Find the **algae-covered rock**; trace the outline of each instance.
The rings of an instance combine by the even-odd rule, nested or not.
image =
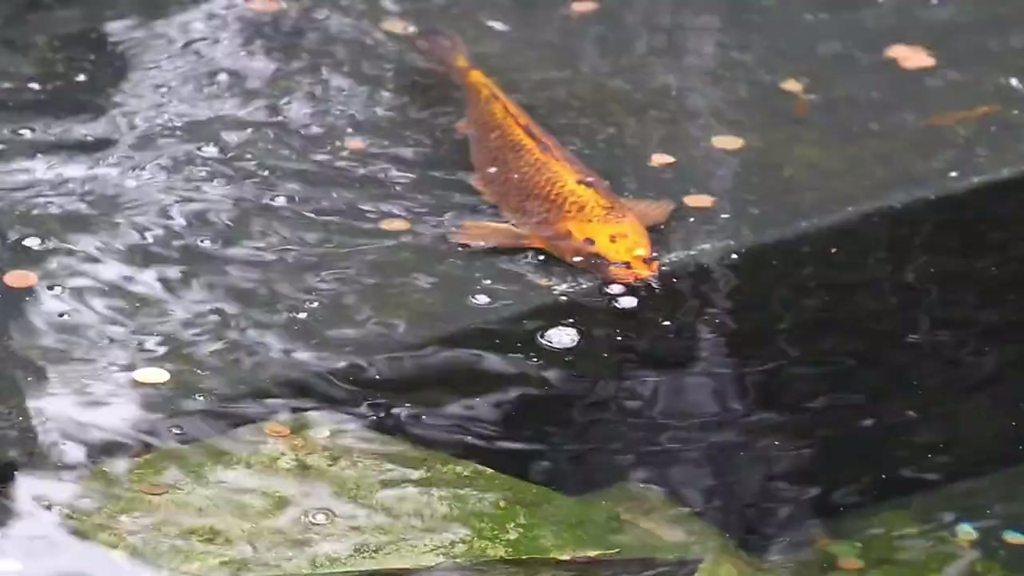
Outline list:
[[[615,509],[622,520],[652,534],[654,538],[645,539],[641,537],[627,544],[633,555],[657,557],[664,555],[667,549],[682,557],[702,559],[697,576],[736,576],[758,573],[755,563],[736,547],[735,543],[710,525],[700,520],[692,510],[676,506],[667,501],[660,491],[652,487],[632,484],[624,484],[587,498]]]
[[[1002,532],[1024,525],[1024,502],[1018,496],[1024,481],[1024,467],[1018,467],[1000,473],[943,487],[939,489],[896,500],[842,517],[828,524],[828,532],[804,561],[777,566],[777,572],[793,576],[809,576],[856,573],[878,576],[1008,576],[1024,573],[1024,549],[1004,540]],[[849,569],[856,566],[862,566],[857,572]]]
[[[715,531],[684,510],[665,517],[671,505],[653,493],[625,489],[588,500],[572,499],[494,471],[367,430],[354,419],[330,413],[312,413],[280,426],[251,425],[202,443],[157,451],[139,459],[109,461],[87,479],[80,502],[67,516],[78,534],[163,568],[191,574],[308,574],[431,567],[448,561],[467,566],[491,561],[562,560],[641,558],[659,560],[711,559],[699,572],[708,576],[749,574],[753,572]],[[657,508],[662,512],[655,520],[639,507]],[[547,568],[563,573],[554,563]]]

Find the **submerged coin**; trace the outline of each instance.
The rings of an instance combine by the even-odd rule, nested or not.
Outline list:
[[[283,438],[291,435],[292,431],[287,425],[277,422],[270,422],[264,425],[264,432],[269,436]]]
[[[954,531],[956,539],[965,542],[971,542],[975,541],[979,538],[979,534],[975,528],[968,522],[961,522],[954,527]]]
[[[2,282],[8,287],[18,289],[25,289],[34,287],[39,281],[38,275],[32,271],[15,269],[17,270],[11,270],[5,273],[2,278]]]
[[[132,372],[132,378],[137,382],[141,384],[162,384],[168,382],[172,375],[165,369],[158,367],[142,367]]]
[[[169,489],[166,485],[152,484],[147,484],[145,485],[141,485],[137,487],[138,491],[144,494],[152,496],[160,496],[169,493]]]
[[[1024,533],[1014,530],[1008,529],[1001,532],[1001,537],[1004,542],[1008,544],[1017,546],[1024,545]]]
[[[410,222],[404,218],[394,217],[389,218],[384,218],[378,222],[378,227],[389,232],[400,232],[409,230],[412,226]]]
[[[650,155],[648,165],[652,167],[664,167],[676,163],[677,159],[673,156],[666,153],[657,152]]]
[[[304,511],[303,515],[304,521],[311,525],[320,526],[330,524],[334,520],[336,516],[334,512],[327,508],[315,508]]]

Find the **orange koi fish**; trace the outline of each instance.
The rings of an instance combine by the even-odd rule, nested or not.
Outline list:
[[[472,182],[485,200],[497,206],[507,222],[469,221],[448,236],[453,242],[479,248],[531,248],[542,249],[571,264],[597,272],[606,280],[625,283],[653,280],[660,268],[653,254],[647,228],[665,222],[676,205],[670,201],[620,198],[613,193],[608,183],[587,167],[543,129],[492,80],[472,64],[462,41],[455,36],[441,32],[423,32],[414,39],[416,47],[430,60],[443,68],[465,89],[466,116],[456,128],[469,138],[472,163],[475,171]]]

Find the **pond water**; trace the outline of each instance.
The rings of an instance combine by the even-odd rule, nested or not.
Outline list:
[[[236,0],[5,0],[0,15],[0,270],[30,269],[41,277],[35,290],[0,290],[0,485],[20,470],[73,477],[99,458],[215,434],[285,409],[330,408],[362,416],[375,427],[574,495],[630,479],[657,484],[756,553],[781,554],[806,547],[822,523],[894,498],[1005,469],[1021,461],[1021,280],[1020,183],[987,185],[1019,170],[1024,16],[1009,3],[644,1],[608,2],[594,14],[575,18],[558,2],[295,0],[277,14],[258,14]],[[624,196],[678,199],[694,191],[718,198],[713,210],[682,209],[653,239],[669,264],[659,289],[607,287],[538,253],[466,253],[444,242],[444,230],[464,218],[494,216],[467,184],[468,157],[452,126],[461,114],[458,90],[424,67],[404,40],[379,30],[380,20],[395,16],[460,32],[482,66]],[[77,566],[44,553],[68,537],[54,524],[0,502],[0,551],[37,549],[27,564],[42,575]],[[881,56],[886,45],[917,42],[936,50],[937,68],[909,73]],[[170,384],[133,384],[131,371],[151,364],[171,371]],[[983,106],[997,113],[938,127],[935,115]],[[740,135],[748,145],[733,153],[708,144],[720,133]],[[802,79],[810,96],[805,102],[777,88],[787,76]],[[647,167],[651,152],[677,156],[670,168]],[[409,220],[408,231],[381,230],[384,217]]]

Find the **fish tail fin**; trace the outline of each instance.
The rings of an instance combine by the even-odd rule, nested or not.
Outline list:
[[[421,54],[433,63],[441,67],[455,78],[461,78],[472,66],[465,44],[457,35],[439,30],[424,30],[414,38],[414,44]]]

